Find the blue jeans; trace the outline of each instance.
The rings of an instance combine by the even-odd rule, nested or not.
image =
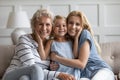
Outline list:
[[[30,80],[30,77],[26,75],[24,75],[20,77],[19,80]]]
[[[30,78],[27,79],[34,80],[44,80],[44,72],[41,67],[36,64],[35,65],[24,67],[19,68],[9,72],[4,75],[3,80],[19,80],[22,76],[26,75],[26,76]],[[25,78],[26,78],[27,77],[25,77]],[[23,77],[23,78],[24,78],[24,77]]]

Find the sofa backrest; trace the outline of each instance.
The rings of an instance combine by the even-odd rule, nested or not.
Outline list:
[[[120,63],[119,65],[120,61],[120,42],[113,42],[111,43],[100,43],[101,49],[102,49],[102,53],[100,54],[103,59],[111,66],[115,74],[116,73],[117,74],[119,72],[120,68]],[[5,71],[9,65],[12,58],[14,54],[14,47],[16,46],[12,45],[0,45],[0,79],[2,77]]]
[[[118,74],[118,73],[120,70],[120,42],[110,42],[112,43],[108,42],[110,43],[102,43],[100,44],[102,51],[102,53],[100,54],[105,61],[112,67],[114,73],[117,74]]]
[[[0,45],[0,79],[2,77],[6,69],[9,65],[13,55],[14,55],[14,47],[16,46],[12,45]]]

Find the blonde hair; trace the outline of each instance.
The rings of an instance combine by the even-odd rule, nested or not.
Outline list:
[[[53,23],[54,26],[57,19],[63,19],[66,23],[66,18],[65,17],[60,15],[56,15],[54,18]]]
[[[33,34],[34,32],[34,30],[36,22],[38,22],[39,21],[41,17],[47,17],[51,19],[51,23],[53,23],[53,17],[54,17],[52,12],[47,9],[40,9],[38,10],[34,13],[32,18],[31,21],[31,27]]]
[[[99,53],[101,53],[101,49],[97,41],[95,40],[93,31],[89,22],[85,15],[81,12],[79,11],[73,11],[69,13],[69,16],[68,14],[66,21],[68,25],[69,18],[72,16],[78,16],[79,17],[81,21],[81,25],[83,29],[87,29],[91,34],[93,38],[95,44]]]
[[[55,24],[57,19],[61,19],[65,21],[66,24],[66,18],[65,17],[60,15],[56,15],[54,18],[53,23],[53,28],[54,30],[54,27],[57,25]],[[52,29],[51,38],[54,39],[55,37],[54,31]],[[66,33],[65,37],[68,38],[68,35]],[[66,27],[67,27],[67,26],[66,25]]]

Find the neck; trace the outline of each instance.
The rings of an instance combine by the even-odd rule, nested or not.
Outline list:
[[[64,42],[68,40],[64,37],[55,37],[55,41],[62,42]]]

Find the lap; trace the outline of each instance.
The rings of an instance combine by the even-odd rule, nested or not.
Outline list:
[[[91,80],[115,80],[114,77],[114,75],[112,71],[106,68],[102,68],[104,69],[101,69],[95,74]]]

